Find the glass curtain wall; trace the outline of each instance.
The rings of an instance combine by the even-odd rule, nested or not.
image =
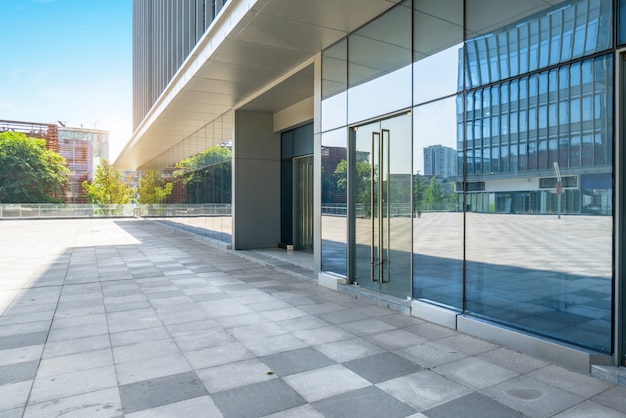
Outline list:
[[[463,0],[449,0],[438,2],[415,0],[413,4],[413,99],[415,106],[413,112],[413,232],[413,298],[427,301],[460,310],[463,302],[463,213],[454,186],[459,176],[457,153],[457,125],[456,96],[458,85],[459,62],[463,48]]]
[[[466,4],[465,94],[456,111],[465,121],[464,137],[458,137],[458,148],[464,150],[466,203],[465,272],[465,313],[603,352],[611,352],[612,290],[612,247],[613,73],[611,0],[568,1],[546,10],[520,10],[520,2],[494,0]]]
[[[347,266],[359,262],[359,254],[346,251],[356,242],[355,229],[359,153],[349,139],[351,131],[412,109],[412,141],[403,151],[411,155],[412,297],[521,330],[607,353],[611,352],[613,185],[613,53],[612,2],[608,0],[563,1],[553,6],[546,3],[492,0],[478,2],[413,0],[403,2],[322,53],[322,269],[353,278]]]
[[[226,243],[231,243],[232,223],[231,203],[232,199],[232,113],[227,113],[199,129],[179,143],[141,168],[140,171],[159,170],[164,181],[173,183],[173,191],[162,204],[148,205],[141,212],[146,216],[158,217],[162,221]]]

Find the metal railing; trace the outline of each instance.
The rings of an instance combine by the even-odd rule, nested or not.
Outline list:
[[[231,204],[165,204],[159,205],[143,204],[106,205],[90,204],[0,204],[0,219],[34,219],[57,218],[82,218],[105,217],[168,217],[231,216]]]

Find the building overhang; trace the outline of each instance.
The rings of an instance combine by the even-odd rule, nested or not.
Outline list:
[[[396,4],[401,0],[378,0],[365,2],[361,0],[318,0],[305,2],[289,0],[233,0],[228,1],[133,134],[114,163],[118,168],[132,170],[141,168],[207,124],[238,108],[254,111],[275,112],[301,102],[313,96],[313,82],[312,65],[305,65],[318,53]],[[221,143],[224,137],[215,138],[215,143]]]

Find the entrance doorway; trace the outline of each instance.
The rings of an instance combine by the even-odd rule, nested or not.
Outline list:
[[[314,180],[313,155],[313,124],[312,123],[281,133],[281,240],[280,245],[284,247],[291,246],[296,250],[313,254],[313,220],[314,194],[313,190]]]
[[[350,183],[350,224],[353,238],[351,248],[351,280],[361,286],[383,293],[403,298],[411,296],[412,227],[411,196],[412,182],[411,121],[410,115],[403,115],[351,128]]]
[[[313,188],[313,155],[293,159],[293,168],[294,188],[293,192],[294,200],[294,249],[300,251],[309,253],[313,253],[313,201],[314,197]]]

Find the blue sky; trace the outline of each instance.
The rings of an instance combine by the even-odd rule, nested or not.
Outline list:
[[[68,126],[110,130],[110,154],[112,161],[132,134],[132,0],[0,0],[0,46],[0,119],[34,122],[63,122]]]

